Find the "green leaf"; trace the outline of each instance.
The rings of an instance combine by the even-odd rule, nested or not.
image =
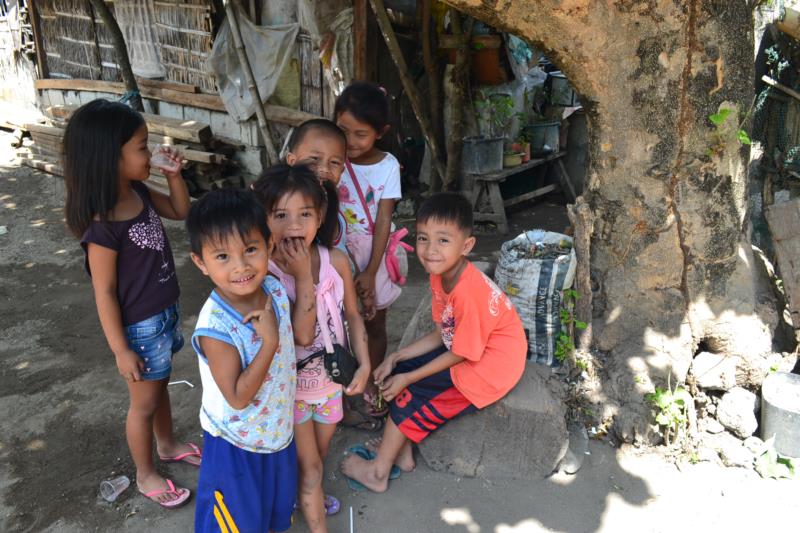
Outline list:
[[[741,144],[747,145],[751,145],[752,143],[746,131],[740,129],[737,133],[737,138]]]
[[[575,320],[574,323],[575,327],[579,329],[585,329],[589,326],[588,325],[586,322],[578,321],[580,320]]]
[[[718,126],[725,122],[725,121],[730,114],[732,109],[726,108],[720,109],[718,113],[713,114],[708,117],[711,122],[717,126]]]

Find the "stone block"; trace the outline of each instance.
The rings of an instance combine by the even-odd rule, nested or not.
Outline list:
[[[259,175],[262,171],[264,167],[264,162],[263,149],[259,148],[251,148],[249,147],[244,150],[238,151],[233,155],[234,161],[239,165],[243,172],[250,174]]]
[[[179,119],[184,120],[184,110],[182,105],[163,101],[159,103],[159,115],[169,118]]]
[[[240,123],[240,130],[239,137],[243,143],[252,146],[263,146],[265,145],[261,135],[257,120],[255,117]]]
[[[78,96],[80,103],[80,105],[84,105],[96,99],[97,99],[97,93],[94,91],[78,91]]]
[[[455,419],[423,441],[419,446],[422,457],[433,470],[448,472],[456,475],[473,477],[530,479],[546,477],[553,472],[567,451],[569,439],[565,421],[566,411],[566,393],[560,382],[552,376],[549,368],[536,364],[528,364],[521,380],[506,397],[484,409]]]
[[[241,128],[238,121],[227,113],[221,112],[216,112],[212,111],[210,114],[210,124],[212,132],[214,135],[226,137],[237,140],[241,140]]]
[[[62,94],[64,94],[64,101],[66,105],[80,106],[81,104],[80,96],[78,91],[66,91]]]
[[[736,387],[724,394],[717,408],[716,418],[723,426],[742,439],[749,437],[754,433],[758,425],[755,414],[755,410],[757,406],[757,399],[754,393],[740,387]]]
[[[51,106],[58,105],[65,105],[64,95],[62,90],[52,90],[47,90],[48,95]]]
[[[198,108],[190,106],[183,106],[183,112],[185,120],[192,120],[200,122],[205,124],[210,125],[211,121],[211,112],[210,110]]]
[[[736,356],[706,352],[702,352],[696,356],[692,362],[690,372],[696,379],[697,384],[701,389],[726,391],[736,386],[737,382],[737,368],[740,358]]]

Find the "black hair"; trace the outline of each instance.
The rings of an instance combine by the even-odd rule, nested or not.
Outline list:
[[[357,81],[346,87],[336,100],[333,115],[335,119],[345,112],[349,112],[359,121],[368,124],[379,134],[383,133],[384,128],[389,124],[389,102],[385,90],[376,84],[362,81]]]
[[[473,214],[471,202],[464,195],[454,192],[441,192],[432,195],[424,201],[417,211],[416,220],[417,224],[426,222],[429,220],[454,223],[461,230],[471,236],[473,231]]]
[[[317,118],[305,121],[293,130],[287,145],[289,151],[294,151],[297,147],[305,138],[307,134],[313,131],[317,131],[334,137],[340,140],[346,147],[346,137],[342,131],[333,121],[323,118]]]
[[[233,188],[224,188],[211,191],[192,204],[185,223],[190,242],[190,250],[200,256],[204,242],[223,242],[231,235],[236,233],[244,240],[248,233],[255,229],[261,233],[266,243],[269,243],[271,233],[267,225],[265,211],[252,191]]]
[[[267,215],[273,212],[281,198],[292,193],[299,193],[310,200],[315,209],[322,213],[322,223],[316,235],[317,241],[322,245],[328,248],[332,247],[335,234],[338,223],[337,217],[338,207],[338,198],[335,192],[335,187],[331,182],[325,181],[321,183],[310,166],[302,163],[292,166],[282,163],[264,170],[257,181],[252,186],[255,196],[261,203]]]
[[[145,122],[141,114],[124,104],[98,98],[80,107],[72,114],[66,127],[63,139],[63,167],[67,193],[65,209],[66,224],[72,233],[80,239],[96,216],[103,222],[107,222],[109,214],[117,203],[119,192],[119,163],[122,146],[127,143]]]

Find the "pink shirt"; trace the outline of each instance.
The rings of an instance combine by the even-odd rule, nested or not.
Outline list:
[[[322,399],[341,390],[342,386],[330,380],[324,367],[323,357],[318,357],[298,372],[296,400],[313,401]],[[330,261],[329,250],[322,246],[317,246],[320,258],[319,282],[315,287],[315,292],[318,302],[323,298],[327,298],[338,312],[343,324],[343,307],[344,287],[343,280]],[[299,361],[320,350],[324,349],[324,343],[320,326],[319,310],[315,327],[315,336],[311,344],[307,346],[295,345],[296,358]],[[277,277],[286,289],[288,296],[293,304],[296,300],[296,291],[294,278],[290,275],[283,272],[271,259],[269,265],[269,271]],[[348,347],[348,340],[344,334],[337,335],[336,328],[332,319],[328,317],[324,322],[330,333],[332,342]],[[318,310],[322,307],[329,307],[318,305]]]

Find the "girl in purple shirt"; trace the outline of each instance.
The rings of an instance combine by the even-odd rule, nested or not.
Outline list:
[[[201,452],[194,444],[176,442],[173,432],[170,403],[167,389],[172,357],[183,345],[177,306],[179,291],[172,253],[160,217],[180,220],[185,218],[190,207],[188,191],[181,175],[181,159],[177,153],[167,150],[170,168],[161,168],[167,178],[170,194],[166,195],[150,189],[144,184],[151,171],[147,126],[142,116],[124,104],[98,99],[78,108],[70,119],[64,135],[64,170],[67,190],[66,219],[69,229],[79,238],[86,255],[86,268],[91,278],[101,326],[129,392],[130,403],[125,426],[128,445],[136,468],[136,483],[140,492],[163,507],[176,508],[188,500],[191,492],[160,476],[154,466],[152,444],[154,434],[161,461],[180,461],[199,466]]]

